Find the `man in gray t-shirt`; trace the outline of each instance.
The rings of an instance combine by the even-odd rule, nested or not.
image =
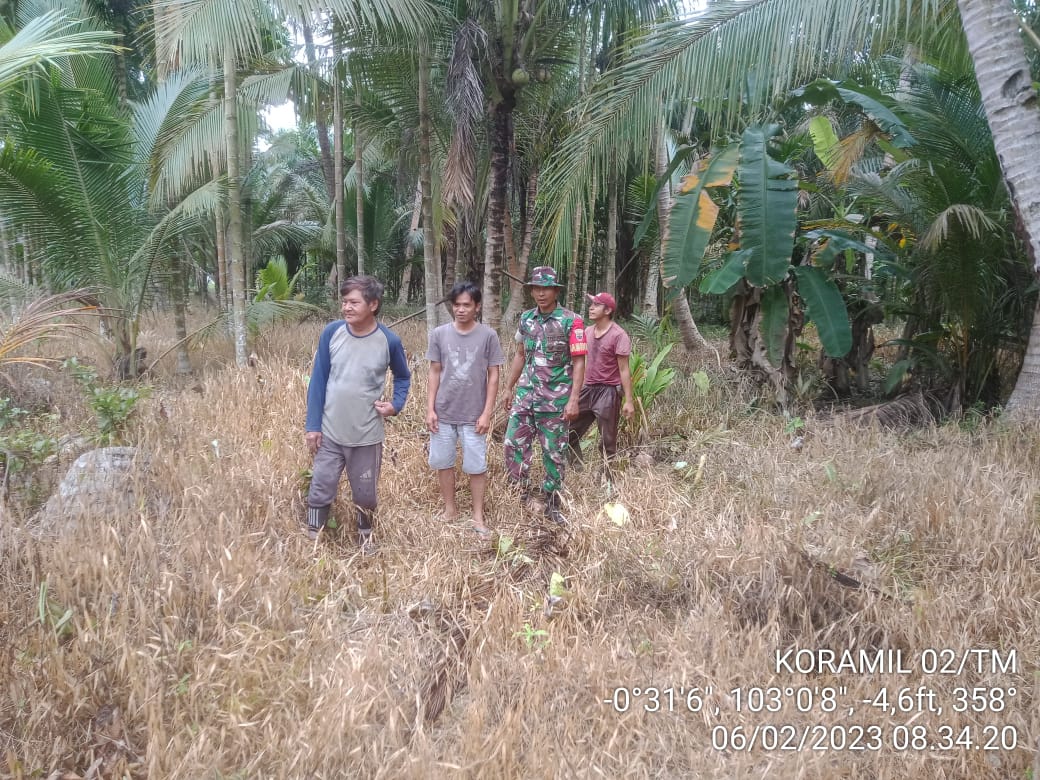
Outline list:
[[[506,361],[495,330],[476,321],[481,303],[481,290],[470,282],[459,282],[449,295],[455,320],[430,332],[427,358],[430,363],[426,423],[431,434],[429,464],[438,471],[438,481],[447,520],[454,520],[458,512],[455,497],[455,479],[456,443],[461,441],[463,453],[463,471],[469,475],[473,504],[473,530],[484,538],[489,534],[484,518],[484,497],[487,477],[486,438],[489,431],[499,382],[500,368]]]
[[[328,522],[342,473],[346,471],[356,509],[357,529],[362,551],[368,555],[376,550],[372,535],[384,436],[384,420],[401,412],[410,389],[410,373],[401,340],[377,320],[384,289],[382,283],[370,276],[355,276],[345,280],[340,287],[342,319],[327,325],[319,339],[308,389],[305,441],[314,458],[307,502],[307,532],[310,539],[316,539]],[[393,375],[393,401],[382,400],[388,368]]]

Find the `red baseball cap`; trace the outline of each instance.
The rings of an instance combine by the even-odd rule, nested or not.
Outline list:
[[[595,303],[607,307],[612,313],[616,311],[617,305],[614,297],[609,292],[600,292],[594,295],[588,293],[586,295],[590,303]]]

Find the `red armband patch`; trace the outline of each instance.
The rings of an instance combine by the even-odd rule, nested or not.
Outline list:
[[[569,341],[570,352],[571,356],[582,356],[587,354],[587,345],[583,320],[579,317],[573,320]]]

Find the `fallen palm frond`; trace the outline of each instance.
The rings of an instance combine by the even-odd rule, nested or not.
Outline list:
[[[929,408],[921,391],[919,390],[890,401],[841,412],[832,418],[857,425],[868,425],[875,424],[880,427],[892,430],[906,429],[934,421],[935,417]]]
[[[31,302],[8,324],[0,324],[0,371],[5,366],[20,364],[49,367],[62,361],[58,358],[24,354],[24,350],[32,345],[71,337],[92,335],[92,330],[79,318],[100,315],[99,306],[86,302],[91,299],[89,291],[77,290],[39,298]]]

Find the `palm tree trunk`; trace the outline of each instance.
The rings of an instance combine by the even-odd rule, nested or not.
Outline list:
[[[410,225],[404,250],[404,264],[400,289],[398,295],[398,304],[402,306],[407,305],[412,272],[412,264],[414,253],[414,244],[412,239],[419,226],[422,204],[422,189],[421,180],[417,182]]]
[[[613,294],[616,293],[617,243],[618,201],[618,175],[616,170],[611,170],[608,182],[608,221],[606,243],[606,256],[604,262],[604,270],[603,277],[605,289]]]
[[[317,131],[317,139],[323,176],[329,201],[333,203],[335,196],[335,172],[333,154],[330,150],[328,124],[320,96],[320,83],[316,77],[313,84],[314,92],[313,96],[315,123]],[[300,17],[308,67],[313,71],[316,67],[317,60],[309,20],[305,12],[301,12]]]
[[[240,195],[240,149],[237,116],[237,84],[236,59],[233,46],[227,46],[224,58],[224,78],[225,94],[224,98],[227,157],[228,200],[230,237],[227,248],[231,272],[232,318],[236,365],[243,368],[247,362],[246,302],[244,298],[245,280],[242,236],[243,230]]]
[[[578,270],[578,281],[574,296],[574,311],[579,312],[583,310],[585,301],[584,294],[589,288],[591,276],[593,272],[593,263],[596,237],[595,216],[595,208],[596,188],[594,175],[594,185],[589,194],[588,212],[590,216],[586,226],[586,238],[582,262]]]
[[[571,249],[568,265],[567,284],[566,293],[563,302],[566,306],[567,300],[576,301],[578,281],[578,268],[580,260],[581,240],[582,233],[581,231],[584,214],[583,203],[578,203],[575,207],[575,212],[572,224]]]
[[[336,243],[336,296],[338,299],[338,288],[347,277],[346,270],[346,248],[344,196],[343,147],[343,120],[340,71],[338,66],[335,70],[334,85],[333,133],[334,137],[334,180],[335,196],[334,200]]]
[[[433,213],[430,136],[431,136],[431,122],[429,102],[429,90],[430,68],[428,55],[424,48],[420,47],[419,58],[419,79],[418,90],[419,124],[420,181],[423,225],[424,251],[424,279],[427,331],[432,331],[439,323],[440,298],[439,287],[441,269]]]
[[[511,273],[515,276],[514,270],[517,265],[517,260],[514,243],[514,235],[511,208],[507,208],[504,212],[503,217],[503,268]],[[507,286],[512,284],[507,276],[503,281]]]
[[[223,203],[218,203],[215,212],[215,241],[216,261],[215,265],[216,279],[216,294],[218,311],[228,311],[226,274],[227,270],[226,259],[226,229]]]
[[[355,159],[356,219],[357,267],[359,274],[364,274],[366,265],[365,209],[363,151],[363,144],[360,129],[355,121],[352,126]],[[359,84],[354,83],[355,106],[360,106]]]
[[[1020,21],[1008,0],[957,0],[963,26],[973,60],[983,105],[1006,183],[1034,262],[1034,269],[1040,270],[1040,182],[1035,173],[1035,162],[1040,151],[1040,119],[1037,114],[1037,95],[1033,88],[1029,65],[1018,31]],[[1024,363],[1006,407],[1011,417],[1035,419],[1040,410],[1040,306],[1035,310]]]
[[[651,252],[644,254],[641,266],[642,306],[642,313],[657,315],[658,311],[658,290],[657,271],[660,260],[659,246],[654,248]]]
[[[491,163],[489,190],[489,202],[484,266],[483,299],[482,307],[484,322],[497,331],[502,323],[501,294],[503,255],[504,216],[508,203],[509,171],[509,158],[511,143],[511,114],[515,101],[514,95],[510,95],[495,104],[492,110],[492,129],[490,141]]]
[[[534,239],[535,217],[535,207],[537,196],[539,172],[535,167],[528,179],[523,211],[521,247],[514,266],[510,270],[511,277],[509,281],[510,298],[501,322],[504,329],[511,330],[517,321],[523,307],[523,284],[515,279],[527,279],[530,254]]]
[[[13,255],[8,244],[8,234],[2,220],[0,220],[0,267],[2,267],[5,274],[15,278],[19,276],[16,272],[16,266]]]
[[[591,222],[588,226],[583,260],[579,271],[578,288],[576,292],[574,310],[578,312],[582,311],[585,299],[584,295],[595,283],[593,266],[595,246],[595,224]]]
[[[714,350],[701,335],[690,310],[685,291],[681,291],[672,305],[672,310],[684,347],[690,352],[698,352],[702,349]],[[666,246],[668,238],[668,221],[672,202],[669,183],[659,188],[657,201],[660,232],[660,247]],[[656,160],[656,174],[659,179],[667,175],[668,157],[664,119],[659,125]],[[663,251],[659,251],[658,273],[663,277]],[[647,294],[653,286],[656,299],[656,279],[647,279]]]
[[[248,302],[250,298],[250,287],[255,275],[253,248],[253,232],[254,210],[253,190],[248,174],[253,166],[253,158],[252,143],[246,143],[243,148],[244,162],[243,169],[247,174],[240,177],[241,184],[240,191],[240,196],[242,207],[242,231],[243,285],[242,290],[243,300]]]
[[[186,315],[187,281],[184,258],[180,252],[176,252],[171,259],[172,268],[171,289],[174,314],[175,336],[177,343],[177,359],[176,374],[187,374],[191,372],[191,365],[188,353]]]

